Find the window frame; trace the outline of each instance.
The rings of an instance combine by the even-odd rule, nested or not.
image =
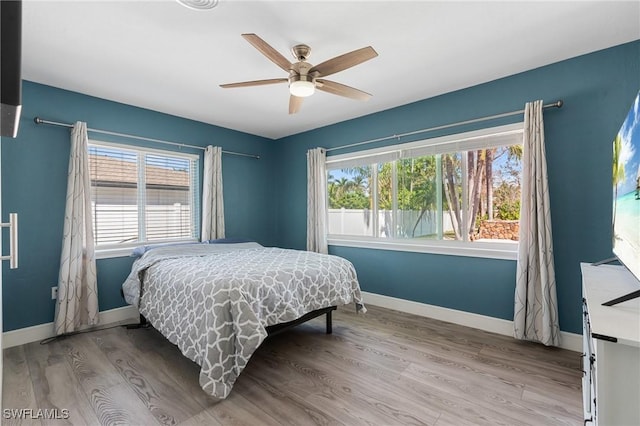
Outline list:
[[[129,144],[88,139],[88,148],[99,147],[114,149],[136,153],[137,160],[136,162],[137,188],[140,189],[142,184],[142,191],[138,190],[137,197],[138,217],[142,219],[142,223],[138,223],[138,228],[145,227],[145,204],[140,208],[140,204],[144,199],[144,195],[146,191],[144,167],[145,162],[143,154],[182,158],[190,162],[195,176],[190,176],[190,182],[195,185],[190,190],[190,198],[193,202],[193,207],[191,213],[193,232],[194,237],[184,238],[170,238],[159,241],[138,240],[134,242],[119,244],[105,244],[97,245],[94,234],[95,258],[100,259],[130,256],[135,248],[144,245],[158,245],[170,243],[199,242],[200,220],[200,181],[201,155],[170,150],[144,147]]]
[[[466,141],[497,136],[524,135],[524,121],[511,124],[453,134],[383,147],[332,156],[328,156],[326,161],[327,179],[330,171],[348,165],[371,159],[366,165],[379,164],[375,159],[382,159],[386,162],[395,161],[404,158],[417,157],[419,152],[423,155],[434,155],[448,153],[463,153],[463,195],[468,191],[468,182],[466,176],[466,151],[474,150],[474,147],[464,147]],[[327,241],[329,246],[337,246],[437,254],[511,260],[517,260],[518,246],[518,241],[497,241],[493,242],[449,240],[422,240],[334,234],[329,234],[327,228]],[[329,208],[328,195],[327,191],[327,221]],[[413,155],[406,155],[407,152],[413,152]],[[397,179],[394,173],[393,179]],[[463,215],[465,221],[467,215]],[[498,146],[509,146],[506,144]]]

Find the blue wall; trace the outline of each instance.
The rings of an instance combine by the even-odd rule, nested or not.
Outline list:
[[[562,331],[581,333],[581,282],[579,262],[600,260],[611,256],[611,143],[640,87],[640,40],[473,87],[278,140],[275,150],[282,166],[274,177],[280,183],[277,206],[278,244],[283,247],[304,248],[306,239],[306,150],[316,146],[331,147],[521,109],[527,101],[542,99],[548,103],[561,98],[565,103],[564,108],[548,110],[544,113],[560,323]],[[357,268],[363,290],[372,292],[509,320],[513,318],[513,297],[515,286],[515,262],[462,257],[340,247],[331,247],[329,251],[351,260]],[[421,136],[429,137],[509,122],[494,121]]]
[[[90,128],[103,129],[202,146],[213,144],[227,150],[261,155],[261,160],[228,155],[223,155],[223,170],[226,230],[228,236],[248,236],[265,245],[273,245],[275,240],[270,177],[274,166],[270,140],[239,132],[25,81],[23,85],[23,110],[17,139],[2,138],[2,191],[3,221],[8,220],[8,212],[19,213],[19,269],[13,270],[3,267],[4,331],[51,322],[54,316],[54,302],[51,298],[51,287],[57,284],[63,224],[69,149],[69,129],[35,124],[32,119],[37,116],[54,121],[72,123],[79,120],[88,122]],[[120,295],[120,287],[130,270],[132,259],[127,257],[97,260],[100,311],[126,305]],[[121,139],[90,133],[90,137],[99,140],[131,143],[165,149],[167,146]],[[3,252],[8,252],[8,238],[3,238]],[[184,152],[201,153],[200,149],[184,149]]]
[[[50,298],[50,289],[57,281],[65,200],[69,133],[66,129],[33,124],[34,115],[60,122],[86,121],[93,127],[200,145],[219,144],[225,149],[257,154],[263,158],[259,161],[240,157],[225,156],[223,162],[227,235],[252,237],[262,244],[304,249],[306,237],[306,149],[318,146],[330,147],[523,108],[525,101],[564,99],[564,108],[545,111],[545,122],[561,329],[581,333],[580,309],[581,289],[579,262],[599,260],[611,256],[611,142],[640,86],[640,40],[491,82],[275,141],[29,82],[23,84],[23,112],[18,139],[2,139],[2,204],[5,216],[14,211],[20,214],[20,269],[3,269],[4,331],[53,321],[54,303]],[[340,247],[331,247],[331,252],[351,260],[356,265],[363,290],[425,303],[512,320],[515,262],[511,261]],[[118,291],[132,264],[130,257],[98,260],[98,285],[101,311],[125,305]],[[510,122],[514,119],[456,128],[456,132]]]

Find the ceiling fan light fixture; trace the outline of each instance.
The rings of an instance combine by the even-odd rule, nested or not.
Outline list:
[[[212,9],[217,6],[219,0],[175,0],[180,4],[190,9],[199,11],[208,10]]]
[[[311,81],[301,80],[297,80],[291,82],[289,86],[290,94],[297,97],[307,97],[313,95],[315,91],[315,84]]]

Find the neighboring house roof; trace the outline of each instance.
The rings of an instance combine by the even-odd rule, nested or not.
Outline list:
[[[135,187],[137,182],[137,168],[135,162],[123,160],[109,156],[90,154],[89,157],[91,179],[94,184],[100,186],[112,186],[117,183],[121,184],[125,183]],[[162,167],[147,165],[145,178],[147,186],[166,187],[175,187],[188,188],[190,175],[188,170],[176,170]]]

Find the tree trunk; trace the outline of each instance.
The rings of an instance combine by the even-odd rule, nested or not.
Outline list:
[[[413,238],[415,238],[415,232],[418,225],[422,219],[427,209],[426,207],[422,207],[419,215],[412,229],[411,236]]]
[[[455,235],[457,240],[461,240],[460,231],[460,226],[459,222],[460,218],[457,209],[455,213],[452,207],[451,195],[447,184],[447,189],[445,192],[446,198],[447,200],[448,210],[452,223]]]
[[[456,190],[454,175],[454,166],[450,155],[443,155],[445,162],[445,169],[446,173],[445,180],[446,191],[445,192],[450,214],[454,228],[456,239],[460,240],[462,235],[462,223],[460,215],[460,205]]]
[[[486,149],[486,164],[485,168],[486,174],[486,208],[487,217],[490,221],[494,218],[493,205],[493,190],[492,173],[493,153],[493,149]]]
[[[470,196],[469,203],[470,211],[468,228],[467,232],[471,234],[475,227],[475,223],[480,205],[480,191],[482,184],[482,173],[485,163],[484,156],[482,150],[476,151],[475,170],[470,170],[469,188]],[[470,160],[469,162],[470,166],[472,163]]]

